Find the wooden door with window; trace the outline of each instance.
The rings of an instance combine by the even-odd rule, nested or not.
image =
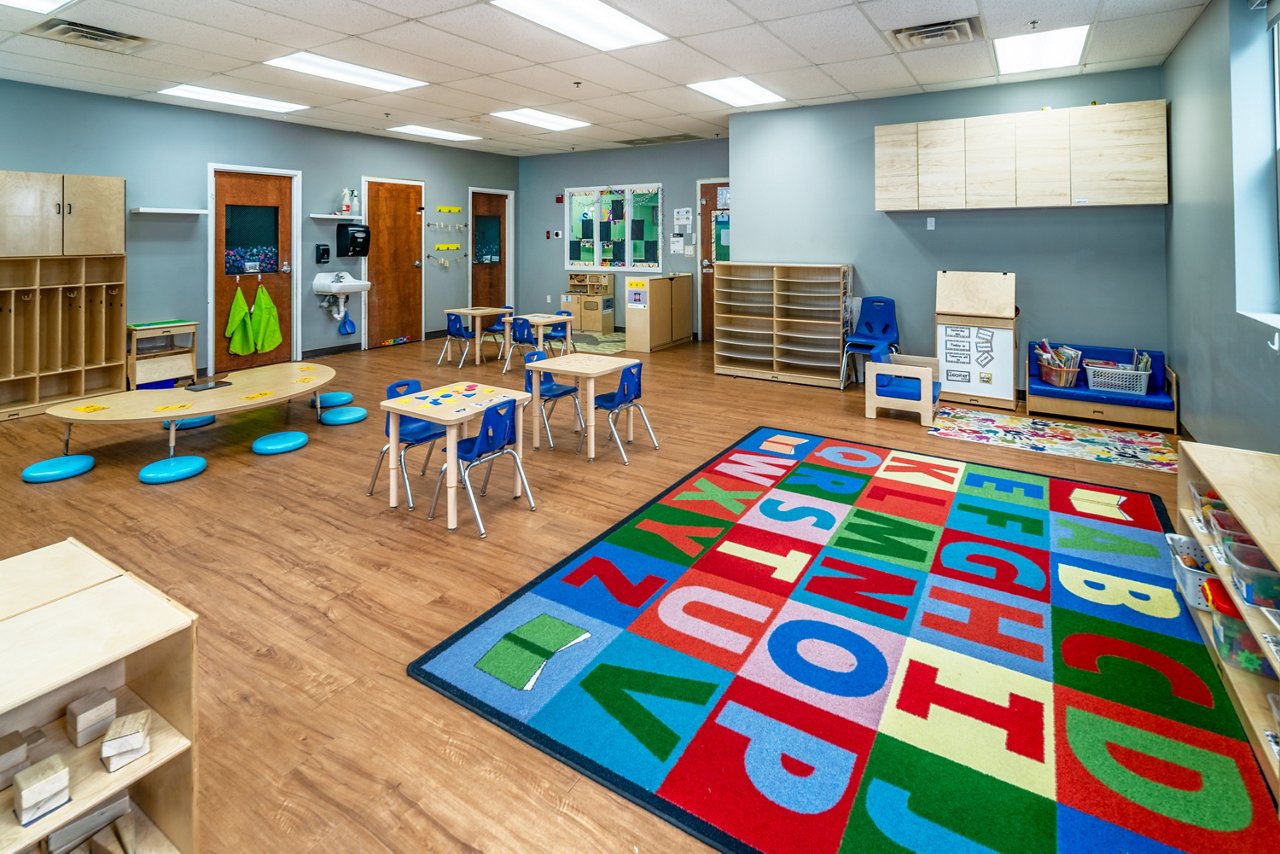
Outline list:
[[[713,339],[715,318],[714,288],[714,261],[728,261],[729,184],[725,182],[700,184],[699,190],[700,323],[700,340],[709,341]]]
[[[282,175],[217,171],[215,175],[214,328],[210,332],[215,342],[213,371],[217,373],[289,361],[292,357],[292,323],[294,307],[292,303],[292,176]],[[244,354],[231,353],[232,342],[239,339],[224,336],[238,288],[243,295],[245,305],[252,309],[257,302],[259,284],[263,287],[276,311],[281,342],[263,352],[255,348]]]
[[[369,181],[367,190],[366,215],[371,234],[367,273],[371,286],[367,296],[368,316],[367,342],[369,347],[387,346],[421,340],[423,336],[423,184]]]
[[[473,192],[471,198],[472,221],[470,230],[472,238],[471,255],[471,306],[501,306],[506,304],[506,266],[507,262],[506,229],[506,195],[477,192]]]

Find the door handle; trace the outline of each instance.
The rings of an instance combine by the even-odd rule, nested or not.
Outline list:
[[[66,213],[68,216],[72,214],[72,205],[69,201],[66,205]]]
[[[62,214],[62,202],[56,202],[55,207],[56,213],[60,215]]]
[[[412,265],[416,268],[421,268],[422,264],[421,260],[420,259],[416,259]]]

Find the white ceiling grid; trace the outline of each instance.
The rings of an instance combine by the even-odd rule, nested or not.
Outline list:
[[[686,133],[705,138],[727,135],[730,108],[684,84],[744,74],[787,100],[756,109],[831,103],[1156,65],[1167,57],[1205,7],[1207,0],[650,0],[604,0],[669,37],[666,41],[604,53],[478,0],[76,0],[51,16],[144,37],[152,42],[131,56],[60,43],[22,34],[47,16],[0,6],[0,78],[186,106],[199,103],[155,94],[179,82],[304,104],[308,109],[282,115],[213,104],[200,107],[300,124],[388,136],[391,125],[418,124],[485,137],[479,141],[442,144],[519,156],[618,147],[626,140]],[[990,39],[1030,32],[1033,19],[1037,30],[1091,24],[1081,67],[999,76]],[[424,81],[431,84],[390,94],[260,64],[302,50]],[[982,37],[973,43],[897,53],[883,31],[975,16],[980,17]],[[593,123],[587,128],[557,133],[492,117],[489,112],[527,106]]]

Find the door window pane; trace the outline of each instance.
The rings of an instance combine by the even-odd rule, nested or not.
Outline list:
[[[226,205],[225,210],[225,250],[224,273],[229,275],[247,273],[265,273],[278,271],[278,228],[279,208],[272,206]]]
[[[474,263],[500,263],[500,229],[501,217],[496,215],[476,215],[475,219],[474,242]]]

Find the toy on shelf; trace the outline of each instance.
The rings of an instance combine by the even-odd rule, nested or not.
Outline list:
[[[81,747],[104,734],[115,718],[117,709],[115,696],[105,689],[98,689],[90,694],[83,696],[69,705],[66,714],[66,727],[69,740],[77,747]]]
[[[18,773],[14,780],[14,808],[20,824],[26,826],[70,801],[70,771],[59,754],[54,754]]]

